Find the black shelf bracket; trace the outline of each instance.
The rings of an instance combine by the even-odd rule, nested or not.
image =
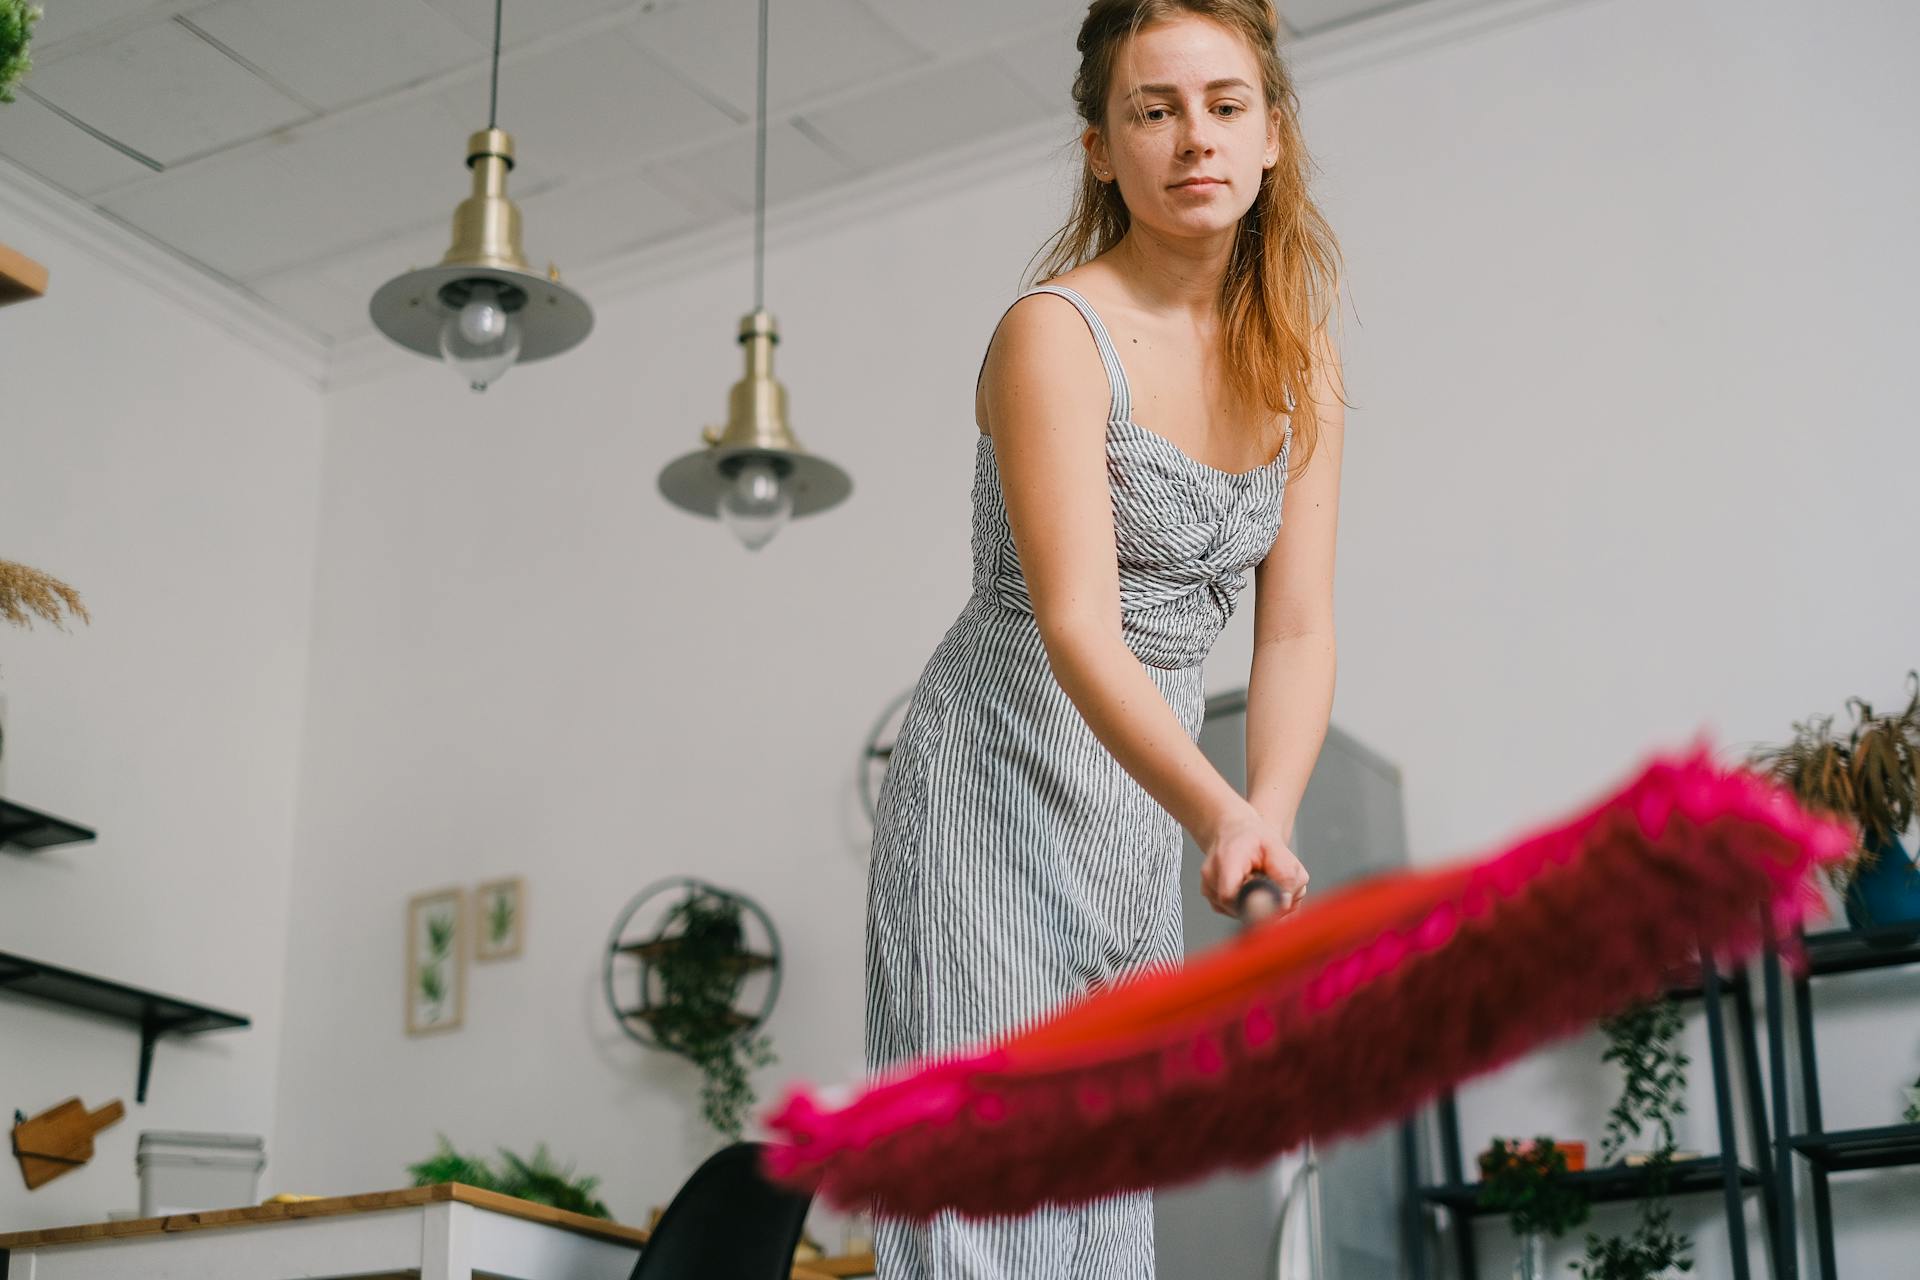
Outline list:
[[[0,847],[14,846],[33,852],[58,845],[90,841],[96,839],[96,832],[83,826],[0,798]]]
[[[136,1102],[145,1103],[155,1045],[163,1035],[193,1035],[216,1030],[250,1027],[250,1018],[177,998],[80,973],[18,955],[0,952],[0,991],[100,1015],[130,1024],[140,1035]]]

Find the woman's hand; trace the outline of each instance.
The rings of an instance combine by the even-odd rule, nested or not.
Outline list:
[[[1216,913],[1237,917],[1236,898],[1242,886],[1255,874],[1264,875],[1277,884],[1287,899],[1270,916],[1285,916],[1297,908],[1306,891],[1310,876],[1277,828],[1249,804],[1221,821],[1207,839],[1199,841],[1205,856],[1201,870],[1201,890]]]

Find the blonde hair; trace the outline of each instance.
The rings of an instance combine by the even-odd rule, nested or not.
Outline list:
[[[1076,41],[1082,59],[1071,90],[1076,109],[1089,126],[1105,131],[1107,102],[1122,47],[1147,25],[1188,13],[1207,18],[1243,36],[1259,63],[1267,108],[1278,107],[1279,153],[1243,219],[1219,292],[1225,366],[1230,387],[1241,402],[1262,406],[1275,416],[1292,410],[1291,473],[1297,473],[1313,453],[1319,437],[1318,411],[1309,391],[1316,356],[1315,338],[1334,311],[1342,256],[1330,226],[1307,192],[1312,163],[1298,127],[1299,102],[1291,75],[1277,51],[1277,19],[1270,0],[1092,0]],[[1034,256],[1046,258],[1027,285],[1050,279],[1111,249],[1122,240],[1132,220],[1116,184],[1101,182],[1084,163],[1068,220]]]

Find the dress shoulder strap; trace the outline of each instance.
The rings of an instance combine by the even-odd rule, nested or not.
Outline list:
[[[1106,371],[1110,388],[1110,419],[1116,420],[1128,418],[1131,412],[1129,387],[1116,349],[1102,321],[1084,297],[1066,286],[1057,284],[1041,284],[1019,295],[1006,309],[1033,293],[1048,292],[1064,297],[1079,310],[1090,330]],[[976,392],[984,370],[985,357],[983,353],[980,371],[976,378]]]

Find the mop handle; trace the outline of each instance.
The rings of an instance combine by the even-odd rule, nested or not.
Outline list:
[[[1235,914],[1245,924],[1255,924],[1288,904],[1291,897],[1274,881],[1265,875],[1255,874],[1245,881],[1236,895]]]

